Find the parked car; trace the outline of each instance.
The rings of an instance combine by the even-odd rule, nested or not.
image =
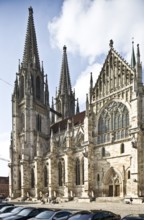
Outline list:
[[[48,209],[46,208],[42,208],[44,207],[39,208],[31,207],[24,207],[24,209],[20,211],[17,215],[12,215],[5,218],[3,219],[6,220],[26,220],[32,218],[30,217],[34,217],[40,213]]]
[[[64,210],[58,210],[60,211],[56,210],[48,210],[46,211],[45,211],[32,218],[28,219],[31,220],[40,220],[38,219],[43,220],[57,220],[55,219],[60,220],[64,220],[68,218],[68,215],[69,217],[72,213],[70,211]]]
[[[144,220],[144,214],[132,214],[128,215],[122,218],[122,220]]]
[[[121,216],[109,211],[103,210],[93,210],[89,211],[80,211],[73,214],[69,217],[68,216],[67,220],[121,220]]]
[[[7,206],[14,206],[14,204],[10,203],[0,203],[0,209]]]
[[[16,207],[14,206],[5,206],[1,208],[0,211],[0,215],[2,213],[6,213],[11,211]]]
[[[5,219],[5,218],[10,216],[17,215],[20,211],[24,209],[26,207],[20,206],[15,207],[12,211],[5,213],[1,213],[0,215],[0,219]]]

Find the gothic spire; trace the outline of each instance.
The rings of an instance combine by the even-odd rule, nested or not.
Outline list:
[[[31,6],[29,9],[29,15],[28,19],[27,30],[25,42],[23,58],[23,66],[26,67],[29,65],[34,67],[40,69],[39,55],[38,52],[36,36],[35,28],[34,23],[33,14],[33,10]]]
[[[136,62],[134,48],[134,41],[132,41],[132,49],[131,62],[131,67],[134,68],[135,68]]]
[[[70,95],[72,94],[71,83],[70,79],[69,70],[67,56],[66,49],[67,49],[65,45],[63,48],[63,56],[62,61],[61,74],[60,78],[59,89],[58,94],[62,94],[60,95],[66,94]]]
[[[62,62],[60,78],[59,87],[58,91],[56,94],[56,111],[62,114],[62,119],[72,116],[75,114],[75,93],[72,92],[70,77],[68,63],[66,50],[66,46],[64,46],[63,49],[63,53]],[[59,120],[59,116],[58,115],[56,120]]]

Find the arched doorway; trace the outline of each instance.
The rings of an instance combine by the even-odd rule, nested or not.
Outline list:
[[[105,193],[106,196],[112,197],[116,197],[120,196],[121,186],[121,180],[120,175],[112,166],[106,173],[103,180],[104,185],[103,183],[104,188],[103,189]]]

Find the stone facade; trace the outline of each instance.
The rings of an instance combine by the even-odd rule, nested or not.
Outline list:
[[[143,175],[144,165],[144,143],[143,139],[144,119],[144,89],[142,81],[142,68],[140,58],[139,44],[137,46],[137,54],[135,59],[134,44],[132,46],[132,57],[131,64],[128,64],[115,50],[111,39],[108,53],[95,85],[91,72],[89,91],[86,97],[86,111],[79,112],[78,101],[71,89],[71,84],[67,59],[66,46],[64,46],[63,51],[62,65],[60,77],[60,87],[56,94],[56,103],[52,102],[52,108],[49,104],[49,95],[47,78],[44,74],[43,66],[40,65],[33,19],[33,10],[29,7],[29,14],[23,61],[19,66],[19,70],[16,77],[14,91],[12,97],[12,130],[10,152],[11,152],[10,173],[10,182],[9,189],[11,197],[19,197],[26,198],[28,195],[38,199],[43,195],[48,194],[50,198],[60,197],[62,199],[70,200],[76,197],[80,200],[89,200],[98,197],[135,197],[144,196],[144,179]],[[77,100],[77,105],[75,110],[75,103]],[[54,103],[56,106],[56,111],[54,108]]]

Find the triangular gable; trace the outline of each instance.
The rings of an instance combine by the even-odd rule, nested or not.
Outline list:
[[[118,53],[114,50],[113,46],[111,46],[102,68],[99,75],[94,87],[93,90],[92,100],[94,101],[95,99],[96,98],[100,96],[106,96],[111,93],[119,90],[119,88],[129,85],[133,82],[135,75],[135,70],[121,57],[119,53]]]

